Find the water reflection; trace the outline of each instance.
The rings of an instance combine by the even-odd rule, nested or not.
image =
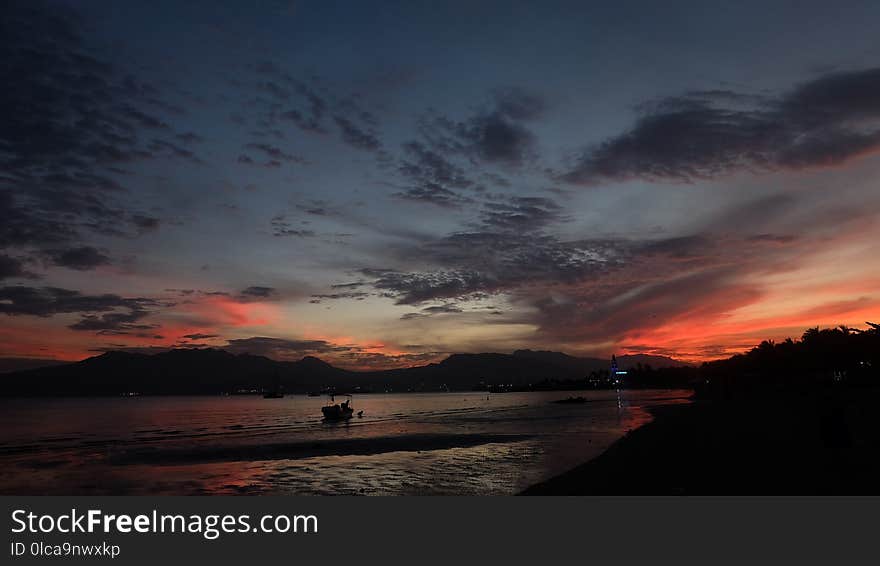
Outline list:
[[[321,421],[321,400],[302,396],[270,400],[254,397],[204,397],[28,400],[4,400],[0,417],[0,458],[5,472],[0,480],[0,493],[133,494],[295,493],[300,494],[511,494],[595,456],[622,434],[650,420],[647,405],[680,401],[687,391],[597,391],[581,393],[589,402],[578,405],[556,405],[549,402],[564,395],[552,392],[495,394],[465,393],[364,395],[355,399],[356,410],[364,410],[364,417],[342,422]]]

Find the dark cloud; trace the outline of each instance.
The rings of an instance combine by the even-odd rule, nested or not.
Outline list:
[[[297,205],[297,209],[298,209],[309,215],[322,216],[326,216],[330,215],[330,211],[328,210],[327,205],[324,201],[317,200],[308,205]]]
[[[449,208],[457,208],[473,202],[473,199],[434,183],[427,183],[420,186],[410,187],[403,191],[394,193],[392,196],[399,199],[428,204]]]
[[[514,197],[484,209],[478,230],[453,234],[409,246],[392,248],[390,258],[409,269],[364,269],[360,273],[368,279],[368,287],[400,304],[419,305],[439,300],[471,301],[502,293],[522,300],[523,305],[543,313],[557,309],[562,315],[572,309],[583,310],[579,305],[610,303],[640,287],[691,273],[714,270],[733,277],[752,269],[769,269],[755,258],[764,258],[771,263],[784,252],[789,239],[767,235],[760,229],[779,220],[778,213],[788,205],[788,199],[762,199],[750,204],[734,208],[707,223],[706,229],[687,235],[663,238],[609,238],[565,241],[541,229],[565,219],[560,208],[551,199]],[[748,225],[759,234],[753,237],[730,235],[725,232],[742,228],[742,217],[755,207],[775,211],[766,215],[752,214]],[[429,313],[404,315],[411,318]]]
[[[263,286],[251,286],[242,290],[239,294],[240,298],[244,300],[265,300],[274,298],[277,294],[277,290],[271,287]]]
[[[538,325],[542,335],[567,342],[615,340],[636,329],[642,332],[665,325],[689,320],[694,322],[720,316],[754,302],[762,296],[759,287],[741,282],[742,266],[709,265],[700,269],[690,270],[677,274],[666,273],[662,276],[652,276],[643,268],[631,271],[615,286],[602,286],[567,289],[562,297],[532,296],[533,305],[538,312],[530,321]]]
[[[494,90],[495,110],[496,113],[509,119],[522,121],[540,118],[547,106],[546,101],[535,93],[531,93],[519,88],[504,88]]]
[[[766,171],[834,166],[880,148],[880,68],[831,74],[803,84],[777,97],[755,97],[724,91],[697,92],[664,99],[646,106],[632,130],[585,152],[564,178],[570,182],[587,184],[636,178],[686,182],[717,177],[740,171]]]
[[[483,225],[489,229],[508,231],[536,231],[566,219],[561,206],[551,199],[542,197],[511,197],[502,201],[486,203],[479,217]]]
[[[5,4],[0,19],[0,60],[4,61],[0,69],[0,123],[0,203],[0,246],[53,248],[60,244],[82,246],[82,234],[89,231],[110,236],[133,236],[118,220],[138,213],[129,209],[124,187],[118,183],[124,165],[149,159],[176,157],[198,160],[194,153],[173,143],[176,135],[161,114],[155,112],[163,95],[157,88],[140,80],[97,56],[81,30],[79,17],[73,8],[53,3],[13,1]]]
[[[497,164],[518,167],[534,156],[535,136],[525,127],[524,122],[538,118],[544,110],[544,99],[517,89],[495,90],[490,106],[464,120],[458,121],[432,111],[421,117],[418,122],[419,138],[402,143],[402,154],[398,161],[397,170],[408,183],[393,197],[445,207],[459,207],[473,202],[474,198],[464,192],[481,193],[487,189],[481,181],[487,181],[500,186],[508,186],[509,182],[495,172],[474,170],[481,163]]]
[[[313,237],[317,235],[313,230],[300,228],[293,228],[291,224],[287,222],[285,216],[280,215],[271,219],[272,234],[277,237]]]
[[[304,163],[305,159],[283,151],[281,148],[264,143],[248,143],[245,147],[259,152],[263,154],[269,159],[268,164],[284,161],[290,163]],[[239,162],[247,162],[246,160],[244,161],[239,156]]]
[[[100,266],[110,264],[110,258],[96,248],[89,246],[81,246],[64,249],[55,249],[47,250],[46,254],[55,265],[72,269],[84,271],[93,269]]]
[[[440,152],[430,148],[424,143],[417,141],[411,141],[403,144],[404,157],[400,164],[398,171],[408,178],[423,184],[433,184],[460,189],[472,187],[475,183],[468,178],[463,169],[455,165]]]
[[[72,240],[77,236],[76,231],[58,214],[44,215],[27,204],[27,200],[9,190],[0,190],[0,217],[3,221],[0,225],[0,247],[16,247],[55,244]]]
[[[474,187],[475,183],[465,174],[464,170],[438,151],[430,148],[425,143],[418,141],[411,141],[403,144],[403,157],[399,160],[398,171],[410,182],[404,189],[393,194],[396,198],[446,207],[459,207],[473,201],[470,197],[463,195],[460,190]]]
[[[430,142],[432,148],[443,153],[461,153],[472,159],[518,167],[534,156],[536,139],[525,123],[540,117],[546,105],[541,97],[518,89],[502,89],[494,91],[491,104],[483,110],[462,121],[456,121],[444,116],[423,119],[420,125],[422,135]]]
[[[708,221],[704,230],[690,235],[669,238],[621,241],[616,244],[624,259],[599,277],[561,285],[520,286],[510,291],[514,303],[533,309],[523,320],[537,326],[541,335],[547,340],[570,343],[593,343],[627,338],[638,341],[640,333],[649,333],[655,328],[721,323],[732,312],[762,299],[764,288],[760,281],[762,276],[791,269],[791,262],[800,255],[792,237],[761,231],[768,226],[780,226],[779,211],[787,205],[785,199],[764,198],[732,209]],[[768,215],[753,214],[747,223],[743,222],[744,215],[764,204],[774,212]],[[813,219],[808,225],[816,227],[830,221]],[[741,235],[743,228],[757,231],[755,235]]]
[[[308,355],[315,355],[349,351],[351,347],[338,345],[322,340],[292,340],[269,337],[253,337],[242,339],[230,339],[223,349],[236,354],[244,353],[264,356],[276,359],[298,359]]]
[[[377,130],[378,122],[373,114],[363,109],[359,98],[354,96],[342,96],[321,85],[318,79],[312,76],[304,78],[292,74],[273,61],[264,61],[251,66],[259,78],[254,86],[264,96],[248,100],[248,108],[257,109],[256,123],[261,129],[254,133],[259,136],[272,135],[282,138],[288,124],[292,123],[303,132],[322,135],[328,133],[328,120],[334,122],[343,142],[357,149],[379,153],[382,146]]]
[[[316,133],[326,133],[326,130],[321,123],[321,116],[313,112],[310,117],[297,110],[289,110],[279,115],[282,119],[291,121],[304,131]]]
[[[184,159],[196,164],[201,164],[202,160],[196,156],[194,152],[169,141],[158,139],[152,139],[146,147],[152,152],[153,157],[167,157]]]
[[[771,242],[782,245],[797,241],[798,236],[787,234],[777,234],[764,233],[752,235],[747,238],[748,241],[760,241]]]
[[[400,304],[416,304],[439,299],[472,299],[532,284],[561,284],[595,276],[611,268],[625,259],[628,249],[624,242],[601,240],[563,242],[549,235],[493,232],[469,232],[455,234],[400,252],[400,261],[427,263],[435,268],[408,272],[368,269],[362,271],[363,275],[373,278],[371,285]]]
[[[361,129],[346,117],[337,115],[334,120],[341,132],[343,141],[357,149],[369,151],[375,151],[381,149],[381,143],[373,131]]]
[[[136,226],[139,231],[144,232],[150,231],[158,229],[161,221],[157,218],[140,214],[133,214],[130,221]]]
[[[84,315],[79,322],[69,325],[70,329],[82,331],[97,331],[101,334],[126,334],[133,331],[137,331],[148,330],[158,328],[158,325],[148,324],[139,324],[140,320],[150,315],[150,311],[136,308],[132,308],[129,312],[125,313],[114,312],[98,315]],[[145,337],[144,333],[138,333],[138,336]]]
[[[464,311],[456,305],[447,303],[448,304],[437,305],[426,307],[417,312],[407,313],[401,316],[401,320],[409,320],[419,318],[425,318],[435,315],[460,313]]]
[[[182,297],[214,297],[218,296],[225,297],[232,297],[231,293],[223,291],[211,291],[196,289],[180,289],[168,288],[163,291],[170,293],[173,293]]]
[[[77,291],[53,287],[6,286],[0,289],[0,313],[12,316],[28,316],[49,317],[59,314],[83,313],[80,321],[69,326],[72,330],[116,330],[121,331],[150,329],[158,327],[154,325],[137,324],[140,320],[151,314],[156,308],[168,305],[154,299],[140,298],[124,298],[115,294],[85,295]]]
[[[24,263],[21,259],[0,253],[0,280],[11,278],[32,278],[34,275],[25,270]]]
[[[326,299],[331,300],[347,299],[362,300],[369,296],[369,293],[361,291],[351,291],[347,292],[343,292],[322,294],[315,294],[311,295],[310,303],[317,304]]]
[[[186,132],[175,135],[175,138],[184,143],[189,144],[200,143],[204,141],[204,138],[193,132]]]
[[[195,333],[191,334],[187,334],[182,337],[191,340],[205,340],[220,337],[215,334],[210,334]]]
[[[499,161],[515,165],[521,164],[528,156],[535,142],[535,136],[523,126],[498,111],[489,114],[476,117],[459,126],[457,133],[462,139],[467,141],[477,155],[485,161],[495,162]]]

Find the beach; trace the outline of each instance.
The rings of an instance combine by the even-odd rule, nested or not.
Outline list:
[[[690,404],[651,407],[654,421],[625,435],[597,457],[562,474],[524,490],[523,495],[684,495],[857,494],[874,493],[880,464],[875,448],[880,440],[880,423],[876,409],[880,394],[877,388],[831,389],[805,395],[729,400],[698,400]]]

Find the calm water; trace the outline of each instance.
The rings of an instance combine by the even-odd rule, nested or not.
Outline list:
[[[237,494],[511,494],[592,458],[625,433],[651,420],[647,406],[684,401],[687,391],[593,391],[490,394],[478,393],[389,394],[360,395],[354,399],[355,410],[364,410],[364,416],[345,423],[323,423],[319,417],[323,399],[300,396],[269,400],[258,397],[197,397],[7,400],[0,402],[0,494]],[[591,401],[585,404],[559,405],[549,401],[581,394]]]

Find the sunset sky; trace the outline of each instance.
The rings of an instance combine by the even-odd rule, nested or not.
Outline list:
[[[587,355],[653,352],[693,361],[725,357],[769,338],[799,337],[806,327],[880,323],[880,2],[739,2],[710,7],[701,2],[362,2],[280,1],[245,2],[14,2],[4,5],[0,35],[0,357],[79,359],[109,350],[212,346],[289,360],[312,354],[347,368],[417,365],[457,352],[508,351],[524,347]]]

